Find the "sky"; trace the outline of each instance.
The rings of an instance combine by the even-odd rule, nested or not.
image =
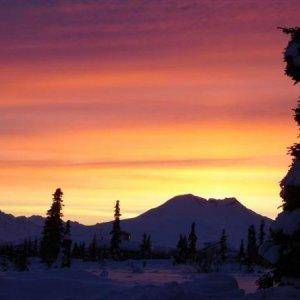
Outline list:
[[[123,218],[133,217],[179,194],[191,193],[207,198],[236,197],[242,204],[259,213],[274,218],[280,210],[279,183],[286,173],[291,161],[286,148],[296,141],[297,129],[291,116],[300,91],[284,73],[282,54],[289,38],[277,30],[278,26],[299,26],[300,1],[253,0],[237,1],[179,0],[43,1],[0,0],[0,209],[5,212],[20,215],[45,214],[50,205],[54,190],[60,186],[64,193],[64,218],[90,224],[112,219],[114,202],[120,199]]]

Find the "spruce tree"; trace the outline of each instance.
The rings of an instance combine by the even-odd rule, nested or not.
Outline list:
[[[28,253],[26,248],[26,244],[24,241],[24,243],[16,247],[15,255],[14,260],[14,265],[16,270],[19,271],[27,271],[29,262],[28,261]]]
[[[86,247],[85,242],[83,242],[79,245],[78,249],[79,247],[79,258],[84,259],[86,256]]]
[[[152,244],[151,240],[151,236],[144,233],[142,237],[142,239],[140,247],[140,252],[142,257],[148,258],[150,256],[151,252]]]
[[[45,222],[42,234],[41,247],[41,257],[43,262],[49,267],[52,265],[57,258],[60,250],[63,234],[62,208],[63,204],[62,205],[63,200],[62,199],[63,193],[59,187],[53,195],[53,201],[51,207],[47,212],[47,216]]]
[[[38,238],[35,238],[33,244],[32,253],[33,251],[33,256],[36,257],[39,255],[39,243]]]
[[[227,258],[227,253],[228,249],[227,244],[227,236],[225,230],[226,229],[223,229],[222,234],[220,240],[220,260],[223,262],[225,262]]]
[[[244,245],[244,241],[242,238],[240,245],[239,251],[238,253],[237,260],[241,263],[243,263],[245,260],[245,254]]]
[[[188,239],[188,253],[189,259],[194,260],[197,250],[197,237],[195,229],[195,223],[194,221],[191,225],[191,230]]]
[[[3,253],[0,257],[0,265],[1,271],[5,272],[8,271],[9,266],[9,262],[7,256],[4,254]]]
[[[259,230],[259,234],[258,238],[259,242],[259,246],[260,246],[264,243],[265,237],[265,223],[264,219],[262,219],[260,225]]]
[[[88,248],[88,254],[89,260],[93,261],[97,261],[98,253],[98,246],[97,239],[96,235],[94,235],[92,240]]]
[[[62,242],[62,254],[63,254],[62,258],[61,267],[64,268],[70,268],[71,266],[71,248],[72,242],[71,237],[70,222],[69,219],[66,223],[64,234]]]
[[[272,280],[276,283],[286,281],[293,282],[296,277],[298,281],[300,277],[300,223],[298,222],[300,214],[300,144],[299,141],[289,148],[289,153],[292,158],[292,163],[286,175],[280,183],[281,190],[280,194],[283,203],[282,206],[283,211],[279,213],[272,225],[273,229],[270,233],[272,246],[268,250],[278,255],[277,262],[270,261],[274,267]],[[293,28],[280,28],[285,33],[289,35],[290,39],[284,53],[284,60],[286,64],[285,70],[285,74],[293,79],[295,84],[300,83],[300,54],[299,50],[300,46],[300,27]],[[294,120],[296,121],[299,131],[300,125],[300,104],[299,99],[295,110],[294,111]]]
[[[249,266],[250,266],[256,263],[257,262],[258,254],[258,250],[256,236],[256,231],[254,225],[250,225],[248,229],[248,234],[247,253],[247,262]]]
[[[111,232],[112,238],[111,236],[110,250],[111,254],[114,259],[119,259],[121,254],[120,246],[121,242],[121,236],[120,217],[121,216],[120,209],[120,205],[119,200],[117,200],[115,205],[114,216],[113,228]]]
[[[186,263],[188,252],[188,244],[187,239],[185,235],[180,234],[179,240],[177,244],[177,249],[176,258],[175,256],[176,263]]]

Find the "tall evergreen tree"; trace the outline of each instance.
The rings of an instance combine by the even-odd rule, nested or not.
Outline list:
[[[47,212],[47,216],[45,222],[42,234],[41,247],[41,257],[43,262],[49,267],[52,265],[57,258],[60,251],[64,227],[63,229],[62,212],[63,201],[62,199],[63,193],[59,187],[53,195],[53,201],[51,207]]]
[[[114,216],[113,228],[111,232],[112,238],[111,236],[110,250],[111,254],[114,259],[119,259],[120,257],[121,252],[120,248],[121,242],[121,234],[120,219],[121,215],[120,210],[120,204],[119,200],[117,200],[115,205]]]
[[[191,260],[195,259],[195,257],[197,250],[197,237],[195,229],[195,227],[196,225],[194,221],[191,225],[191,230],[188,239],[188,255]]]
[[[256,231],[254,225],[250,225],[248,229],[248,234],[247,253],[247,261],[248,265],[252,265],[256,263],[257,261],[258,255],[258,251],[256,235]]]
[[[283,203],[282,205],[283,211],[279,213],[272,225],[273,229],[269,231],[271,239],[267,251],[277,255],[277,261],[270,260],[268,256],[264,253],[265,258],[272,264],[274,268],[272,274],[267,274],[260,279],[260,285],[263,287],[270,286],[274,283],[279,283],[283,281],[292,283],[295,279],[299,281],[300,275],[300,224],[299,220],[300,206],[300,145],[299,141],[289,148],[289,153],[292,157],[292,163],[286,175],[280,183],[281,190],[280,194]],[[286,64],[285,69],[285,74],[293,79],[295,84],[300,83],[300,54],[299,50],[300,44],[300,27],[292,28],[279,28],[285,33],[289,35],[290,39],[284,53],[284,60]],[[295,110],[294,119],[300,129],[300,102],[299,101]]]
[[[144,233],[142,237],[142,239],[140,247],[140,252],[143,257],[149,257],[151,253],[152,244],[151,240],[151,236]]]
[[[242,239],[240,244],[240,248],[238,253],[237,260],[241,263],[243,263],[245,260],[245,253],[244,244],[244,240]]]
[[[188,254],[188,244],[187,239],[185,235],[180,234],[179,240],[177,244],[177,249],[176,258],[175,256],[176,263],[186,263],[187,258]]]
[[[9,266],[9,262],[7,256],[4,254],[3,253],[0,257],[0,267],[1,271],[5,271],[4,272],[8,271]]]
[[[16,270],[19,271],[27,271],[28,269],[28,253],[26,248],[26,244],[25,242],[22,244],[17,246],[15,251],[14,258],[14,265]]]
[[[228,249],[227,244],[227,237],[225,229],[223,229],[222,234],[220,240],[220,258],[222,262],[225,262],[227,258],[227,253]]]
[[[71,248],[72,242],[71,237],[70,222],[69,219],[66,223],[64,234],[62,242],[62,258],[61,267],[64,268],[70,268],[71,266]]]
[[[89,260],[93,261],[97,261],[98,253],[98,244],[96,235],[94,235],[92,241],[89,246],[88,249],[88,254]]]
[[[265,223],[264,219],[262,219],[260,224],[259,231],[258,239],[259,241],[259,246],[260,246],[264,243],[265,237]]]

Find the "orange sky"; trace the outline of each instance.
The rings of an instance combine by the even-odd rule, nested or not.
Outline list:
[[[51,195],[56,187],[61,187],[65,194],[65,217],[89,224],[111,219],[114,201],[120,199],[124,218],[134,216],[165,201],[176,194],[192,193],[205,197],[235,197],[248,207],[273,218],[278,212],[277,208],[280,203],[278,183],[284,175],[290,162],[285,150],[296,140],[297,130],[290,113],[298,98],[298,90],[283,73],[282,51],[288,40],[276,26],[299,26],[300,3],[296,1],[139,1],[67,1],[56,4],[46,1],[41,4],[14,0],[1,2],[0,29],[0,210],[18,215],[44,214],[50,205]]]

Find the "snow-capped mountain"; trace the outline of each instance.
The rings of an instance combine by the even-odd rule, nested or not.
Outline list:
[[[265,219],[266,231],[273,220],[262,216],[248,209],[234,198],[226,198],[222,200],[210,199],[206,199],[189,194],[174,197],[162,205],[152,209],[134,218],[121,220],[121,228],[131,234],[131,240],[126,242],[127,246],[134,246],[139,244],[143,233],[151,234],[154,247],[175,247],[178,240],[179,234],[188,234],[192,222],[196,222],[196,229],[198,237],[198,244],[201,245],[206,242],[213,242],[218,240],[223,229],[225,229],[231,246],[237,248],[242,238],[246,239],[248,227],[253,224],[258,230],[261,219]],[[42,229],[43,222],[43,218],[38,216],[27,217],[15,217],[0,212],[0,241],[11,241],[20,240],[30,236],[39,236]],[[73,221],[71,224],[71,231],[73,240],[81,241],[83,240],[88,242],[94,234],[103,239],[103,242],[107,241],[112,227],[112,222],[101,223],[91,226],[86,226]]]

